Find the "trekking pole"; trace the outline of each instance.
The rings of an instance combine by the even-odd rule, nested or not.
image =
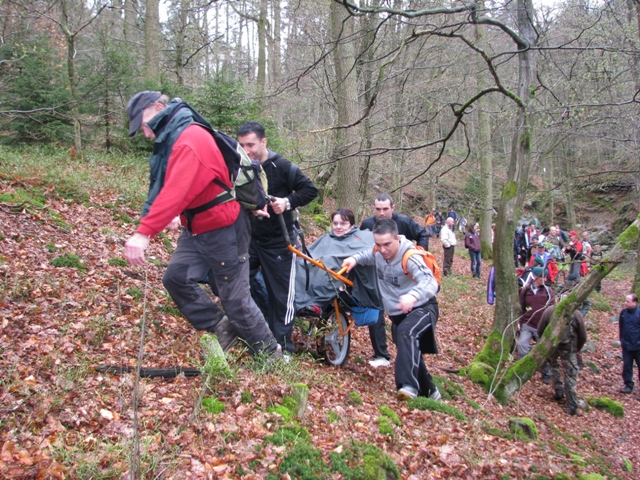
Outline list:
[[[289,236],[287,228],[286,223],[282,214],[276,214],[279,219],[280,226],[287,245],[292,245],[291,240]],[[266,198],[269,203],[275,201],[275,197],[268,195]]]

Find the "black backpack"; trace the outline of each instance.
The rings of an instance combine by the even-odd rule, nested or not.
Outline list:
[[[215,206],[235,199],[246,209],[252,210],[261,209],[266,205],[268,187],[266,175],[259,161],[250,159],[244,150],[235,139],[223,132],[214,129],[206,123],[193,122],[206,129],[213,137],[224,159],[230,174],[233,186],[230,188],[218,179],[212,181],[224,190],[214,199],[198,207],[184,211],[187,221],[187,227],[190,232],[192,221],[196,214],[203,212]]]

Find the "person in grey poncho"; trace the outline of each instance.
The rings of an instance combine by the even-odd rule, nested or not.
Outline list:
[[[365,230],[361,230],[356,226],[354,213],[349,208],[339,208],[331,215],[332,223],[332,229],[329,233],[321,237],[308,248],[311,258],[320,259],[327,268],[336,271],[340,269],[344,259],[364,250],[373,249],[374,242],[372,232]],[[295,303],[296,311],[307,309],[319,314],[331,305],[341,282],[336,281],[325,271],[310,264],[299,258],[297,262],[296,285],[296,296]],[[351,276],[354,282],[352,294],[364,307],[381,309],[381,302],[378,296],[375,270],[374,266],[362,266],[354,270]]]

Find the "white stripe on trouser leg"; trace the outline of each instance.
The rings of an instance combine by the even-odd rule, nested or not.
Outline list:
[[[290,272],[290,276],[288,292],[287,303],[287,308],[285,318],[285,325],[291,323],[294,319],[295,313],[295,309],[294,305],[295,301],[295,292],[296,270],[296,256],[292,255]]]
[[[411,375],[415,381],[415,384],[418,385],[418,391],[419,389],[419,382],[417,377],[417,373],[419,368],[419,363],[422,353],[416,356],[414,349],[417,348],[419,349],[419,339],[417,335],[413,335],[416,329],[420,329],[418,333],[421,337],[428,329],[431,325],[431,321],[427,325],[421,326],[424,319],[429,316],[430,312],[426,312],[420,319],[409,331],[410,336],[415,337],[417,341],[411,342],[411,352],[412,366]],[[415,370],[416,375],[412,374]]]

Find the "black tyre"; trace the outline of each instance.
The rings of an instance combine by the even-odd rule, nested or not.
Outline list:
[[[347,360],[350,348],[350,343],[351,331],[345,335],[341,336],[335,312],[332,312],[327,320],[327,324],[325,328],[325,335],[319,339],[319,353],[323,354],[327,363],[336,366],[342,366]],[[340,314],[340,320],[343,332],[348,329],[348,323],[344,315]]]

